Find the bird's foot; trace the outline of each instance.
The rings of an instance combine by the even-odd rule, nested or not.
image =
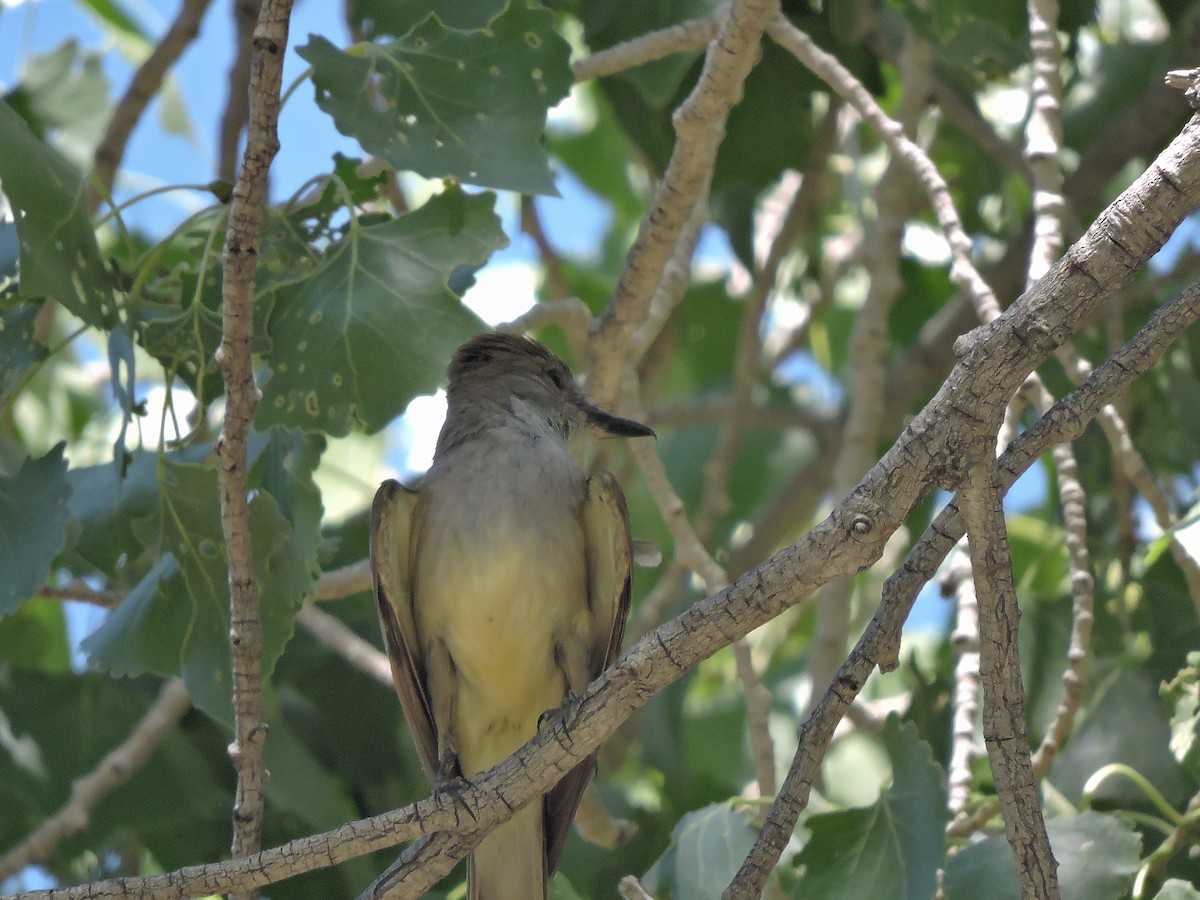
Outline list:
[[[568,687],[561,704],[557,707],[547,710],[540,715],[538,721],[538,729],[549,726],[553,726],[556,722],[560,725],[565,736],[570,737],[569,730],[567,724],[573,717],[582,699],[581,695]]]
[[[433,786],[433,796],[437,797],[441,793],[453,800],[456,806],[466,812],[472,822],[478,822],[479,818],[475,816],[475,812],[463,798],[463,794],[476,785],[458,769],[458,759],[456,755],[454,763],[457,774],[444,778],[443,773],[444,759],[438,769],[438,779]]]

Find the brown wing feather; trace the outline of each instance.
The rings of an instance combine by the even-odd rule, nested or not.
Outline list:
[[[632,545],[627,507],[619,483],[609,472],[601,471],[588,481],[588,495],[583,514],[587,553],[589,604],[592,616],[592,634],[589,675],[594,679],[616,659],[623,637],[630,604],[632,573]],[[581,797],[596,769],[596,758],[593,754],[564,777],[544,799],[545,827],[548,869],[553,872],[561,858]]]
[[[379,489],[372,504],[370,550],[373,584],[384,642],[391,666],[393,681],[407,721],[410,733],[427,775],[432,783],[437,771],[437,739],[413,615],[410,566],[412,529],[418,501],[418,494],[394,480],[388,480]]]

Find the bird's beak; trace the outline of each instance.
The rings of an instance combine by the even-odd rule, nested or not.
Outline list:
[[[588,426],[595,430],[609,436],[629,438],[638,437],[656,437],[655,432],[649,427],[631,419],[621,417],[608,413],[589,403],[585,403],[583,408]]]

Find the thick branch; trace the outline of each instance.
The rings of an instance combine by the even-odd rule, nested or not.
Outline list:
[[[1002,503],[1003,489],[996,465],[994,434],[983,433],[975,442],[966,461],[966,479],[958,498],[967,526],[979,617],[980,673],[983,689],[983,733],[1004,819],[1006,835],[1016,860],[1022,896],[1036,900],[1056,900],[1060,895],[1056,874],[1057,866],[1049,842],[1031,763],[1018,646],[1019,609],[1012,569],[1012,562]]]

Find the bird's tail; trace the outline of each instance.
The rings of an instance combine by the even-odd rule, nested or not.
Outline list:
[[[519,811],[510,819],[489,833],[469,857],[467,870],[468,900],[547,900],[547,867],[543,804],[535,800]]]

